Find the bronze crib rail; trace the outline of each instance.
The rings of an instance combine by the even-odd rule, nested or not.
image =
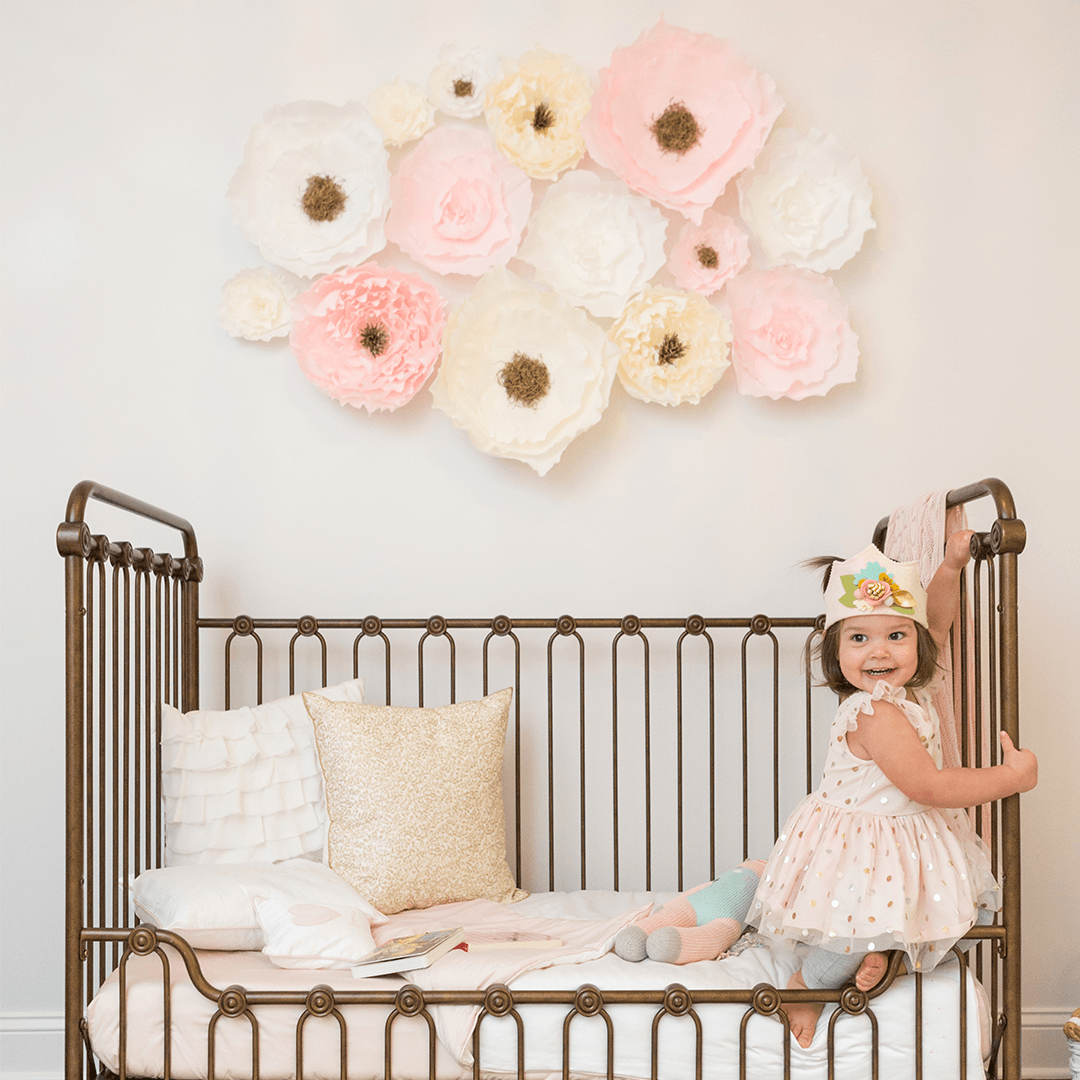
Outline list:
[[[162,863],[160,720],[164,702],[189,710],[200,706],[200,676],[213,675],[229,708],[238,680],[260,702],[265,688],[293,693],[302,675],[321,686],[334,666],[383,677],[384,700],[399,702],[400,687],[411,681],[418,705],[435,694],[452,702],[473,670],[471,693],[487,693],[491,681],[515,686],[508,802],[517,881],[531,887],[686,888],[771,843],[793,798],[814,783],[814,730],[821,694],[802,671],[781,681],[821,626],[819,618],[573,618],[414,619],[200,618],[198,587],[204,573],[193,528],[185,519],[87,481],[74,488],[56,540],[66,568],[67,833],[66,1076],[73,1080],[94,1066],[83,1040],[82,1011],[108,974],[146,946],[146,931],[134,946],[128,878]],[[962,586],[975,611],[975,625],[954,640],[962,698],[977,731],[1005,729],[1018,744],[1016,560],[1026,538],[1006,486],[994,479],[952,491],[950,506],[991,497],[998,517],[973,540],[974,563]],[[1005,884],[1001,921],[968,935],[984,942],[971,961],[989,988],[996,1028],[993,1073],[1020,1080],[1019,808],[1016,796],[978,816]],[[652,993],[590,988],[576,995],[535,998],[571,1006],[566,1021],[633,1001],[658,1005],[655,1026],[666,1014],[696,1018],[695,1004],[739,1000],[751,1015],[766,1015],[800,993],[770,988],[706,993],[672,987]],[[172,556],[92,533],[84,517],[94,499],[179,531],[184,555]],[[485,996],[455,995],[454,1000],[483,1006],[481,1015],[510,1015],[534,1000],[526,992],[492,987]],[[222,1016],[256,992],[198,984],[195,954],[162,931],[159,940],[177,946],[201,993],[226,1002]],[[876,991],[864,1001],[838,992],[816,996],[842,1006],[835,1015],[868,1013]],[[964,761],[982,765],[983,740],[964,727]],[[422,1012],[441,1001],[429,994],[394,1002]],[[717,824],[726,815],[742,820],[734,841]],[[253,664],[237,672],[236,649],[254,650]],[[707,841],[685,822],[708,816]],[[656,773],[674,777],[674,793],[654,781]],[[916,1074],[922,1078],[921,1039],[916,1035]],[[597,688],[590,672],[606,671],[607,687]],[[732,771],[730,744],[741,759]],[[917,1008],[923,977],[915,976]]]

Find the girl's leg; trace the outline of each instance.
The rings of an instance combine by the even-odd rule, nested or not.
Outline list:
[[[853,980],[859,989],[865,991],[873,988],[884,974],[887,964],[885,955],[877,952],[839,954],[818,947],[808,954],[801,970],[790,978],[787,989],[836,989]],[[808,1047],[811,1043],[822,1007],[820,1003],[800,1002],[785,1005],[792,1033],[801,1046]]]

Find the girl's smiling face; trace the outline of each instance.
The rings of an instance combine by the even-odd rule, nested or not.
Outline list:
[[[841,670],[848,682],[858,690],[872,691],[878,681],[882,680],[895,688],[903,687],[914,677],[918,667],[918,641],[916,625],[912,620],[902,616],[876,615],[855,616],[844,619],[840,627],[838,658]]]

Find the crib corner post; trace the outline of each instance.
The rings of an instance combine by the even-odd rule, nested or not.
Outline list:
[[[66,670],[65,693],[66,723],[66,831],[65,937],[65,1080],[81,1080],[83,1073],[83,1045],[79,1022],[81,1017],[84,972],[82,959],[84,839],[84,772],[83,729],[84,687],[84,593],[85,577],[83,549],[89,543],[89,531],[83,522],[78,529],[61,527],[58,537],[58,547],[65,560],[65,590],[66,602],[65,635]]]

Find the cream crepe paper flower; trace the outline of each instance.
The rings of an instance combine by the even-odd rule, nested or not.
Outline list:
[[[486,453],[525,462],[543,477],[557,461],[575,437],[598,422],[607,406],[617,363],[617,350],[597,324],[555,294],[541,291],[499,266],[483,276],[463,304],[448,320],[443,339],[443,357],[431,389],[435,407],[445,412],[456,426],[465,430],[476,447]]]
[[[436,109],[446,115],[460,119],[468,119],[483,113],[485,93],[488,85],[498,73],[498,65],[492,53],[480,48],[465,49],[456,45],[444,45],[440,50],[438,63],[431,73],[428,82],[428,97]]]
[[[701,295],[653,288],[633,299],[608,333],[621,352],[618,369],[619,381],[631,396],[643,401],[666,405],[695,404],[714,387],[729,366],[732,337],[731,324]]]
[[[265,341],[288,335],[292,319],[290,301],[296,292],[281,275],[265,267],[242,270],[228,280],[222,288],[222,299],[219,305],[219,316],[223,327],[231,336],[253,341]]]
[[[235,223],[268,261],[303,277],[312,277],[352,263],[361,263],[385,246],[384,222],[389,206],[389,171],[382,133],[361,104],[353,103],[338,107],[319,102],[298,102],[273,108],[251,130],[241,165],[229,183],[227,194]]]
[[[489,85],[485,98],[484,113],[499,150],[531,177],[538,179],[556,179],[561,172],[576,165],[586,151],[581,124],[589,109],[592,88],[586,73],[567,56],[553,54],[539,47],[523,55],[516,64],[503,61],[503,78]]]
[[[584,307],[595,317],[615,317],[621,313],[629,297],[643,288],[665,261],[664,246],[667,222],[660,210],[643,197],[631,195],[620,181],[607,181],[584,169],[569,172],[547,190],[543,201],[530,220],[527,234],[517,255],[535,268],[537,280],[545,282],[572,304]]]
[[[834,137],[813,129],[803,136],[791,128],[775,130],[753,167],[737,178],[740,214],[759,241],[771,265],[786,264],[819,272],[837,269],[860,250],[866,232],[876,226],[870,210],[872,191],[857,159],[842,149]]]
[[[392,81],[384,84],[373,92],[366,101],[367,109],[384,134],[384,146],[397,147],[419,138],[434,126],[434,108],[420,87],[407,82],[399,76]]]

